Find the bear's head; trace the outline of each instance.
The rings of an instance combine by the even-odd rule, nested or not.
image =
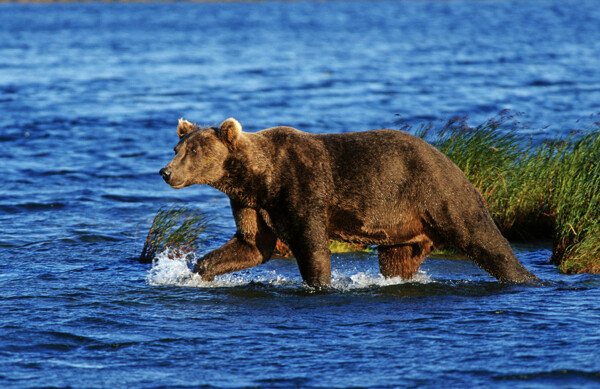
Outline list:
[[[226,120],[218,127],[200,128],[186,120],[180,119],[177,129],[177,133],[180,139],[179,144],[174,148],[175,156],[172,161],[159,172],[163,178],[171,187],[178,189],[197,184],[213,184],[222,178],[225,173],[224,164],[231,152],[235,147],[242,130],[240,123],[236,119],[231,118]]]

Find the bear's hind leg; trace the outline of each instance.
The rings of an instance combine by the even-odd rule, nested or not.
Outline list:
[[[427,230],[435,233],[437,244],[454,247],[465,254],[485,271],[500,281],[519,282],[534,281],[538,278],[534,275],[519,262],[508,241],[504,238],[494,222],[486,207],[484,200],[476,189],[465,181],[448,182],[448,190],[439,192],[443,197],[424,205],[427,210],[424,214]]]
[[[455,247],[463,252],[481,268],[500,281],[517,282],[537,281],[539,279],[535,276],[518,261],[509,243],[502,235],[483,206],[478,214],[473,213],[470,218],[462,220],[456,219],[449,223],[452,227],[441,234],[445,239],[445,243]]]
[[[535,281],[539,279],[534,275],[519,262],[509,244],[498,231],[494,231],[487,234],[471,234],[469,242],[461,248],[474,262],[491,275],[500,281],[519,282]]]
[[[400,277],[407,280],[411,279],[418,270],[422,262],[430,252],[432,247],[432,241],[425,237],[424,239],[418,242],[395,246],[378,246],[378,254],[380,271],[385,278]]]

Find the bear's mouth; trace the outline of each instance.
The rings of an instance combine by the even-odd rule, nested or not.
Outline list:
[[[187,185],[184,182],[180,183],[176,183],[170,182],[169,184],[172,188],[176,189],[180,189],[185,187]]]

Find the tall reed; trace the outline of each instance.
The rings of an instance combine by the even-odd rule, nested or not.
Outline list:
[[[555,231],[553,255],[553,263],[560,265],[563,272],[600,271],[600,135],[600,131],[587,133],[574,133],[568,141],[560,143],[551,160],[554,170],[545,172],[548,176],[552,177],[553,190],[552,195],[555,208]]]
[[[175,256],[185,256],[196,251],[205,239],[202,234],[207,229],[207,219],[200,213],[184,207],[173,206],[169,207],[161,207],[155,216],[147,236],[139,258],[140,262],[151,262],[157,254],[168,248]]]

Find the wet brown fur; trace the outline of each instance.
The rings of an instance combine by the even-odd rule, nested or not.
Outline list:
[[[229,196],[238,231],[228,243],[200,259],[193,270],[209,281],[215,276],[255,266],[270,259],[278,237],[289,245],[297,261],[303,279],[309,285],[318,287],[328,285],[331,277],[329,239],[334,239],[378,246],[380,270],[385,277],[401,277],[409,279],[416,273],[422,261],[434,246],[439,247],[449,244],[463,251],[482,268],[499,280],[518,282],[536,280],[535,276],[519,263],[511,249],[494,224],[479,193],[467,180],[461,170],[439,151],[421,139],[396,130],[379,130],[341,134],[313,135],[287,127],[277,127],[254,133],[244,133],[236,119],[227,119],[220,127],[200,129],[186,121],[180,121],[178,132],[180,138],[175,157],[161,172],[166,181],[175,188],[198,184],[208,184],[222,191]]]

